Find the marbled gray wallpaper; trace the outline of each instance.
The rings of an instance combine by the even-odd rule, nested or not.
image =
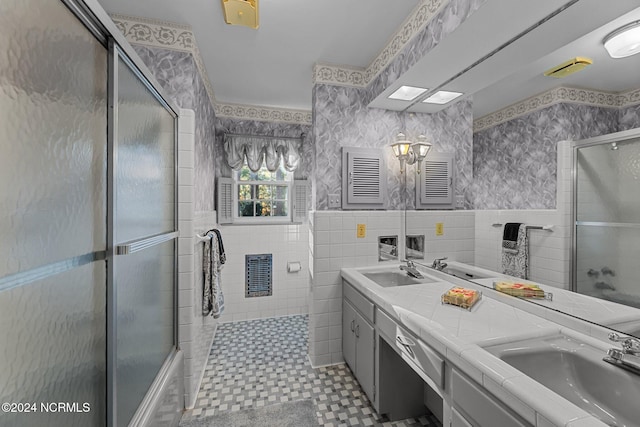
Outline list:
[[[472,189],[475,209],[554,209],[556,205],[556,196],[557,142],[565,140],[578,140],[618,131],[618,110],[614,108],[605,108],[576,104],[561,103],[525,115],[473,134],[473,182]]]
[[[214,180],[215,176],[214,161],[215,145],[214,130],[215,114],[204,85],[191,53],[158,48],[154,48],[138,45],[133,45],[136,52],[154,75],[169,97],[179,108],[192,109],[195,113],[195,189],[195,211],[214,211]]]
[[[457,103],[437,114],[404,113],[373,108],[369,108],[365,102],[365,93],[367,89],[319,84],[314,86],[313,101],[313,138],[315,142],[315,174],[313,181],[316,210],[328,210],[328,194],[342,193],[342,159],[341,148],[346,146],[380,148],[384,148],[386,153],[387,179],[387,195],[385,209],[393,210],[405,208],[402,192],[404,178],[400,171],[400,164],[393,155],[390,145],[398,132],[405,131],[407,135],[415,137],[422,132],[434,142],[434,151],[455,151],[456,159],[458,179],[456,187],[456,194],[465,194],[472,180],[472,118],[471,101],[467,100]],[[412,206],[414,197],[412,176],[415,172],[415,166],[407,166],[407,198],[410,202],[407,208]],[[468,207],[471,207],[471,199],[469,194]]]
[[[624,107],[619,110],[619,124],[618,129],[619,131],[628,130],[640,127],[640,104],[636,105]]]
[[[447,35],[453,32],[463,22],[484,4],[487,0],[451,0],[438,15],[433,18],[418,35],[413,38],[384,70],[368,85],[365,94],[366,105],[374,99],[432,49]]]

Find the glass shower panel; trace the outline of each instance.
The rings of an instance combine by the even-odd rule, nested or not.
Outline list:
[[[640,223],[640,140],[636,139],[613,145],[609,143],[589,147],[579,148],[577,156],[577,221],[625,223]]]
[[[126,64],[120,61],[118,68],[118,106],[117,191],[117,205],[116,220],[117,238],[120,243],[174,230],[174,217],[175,129],[174,119]]]
[[[0,9],[0,115],[0,237],[0,277],[30,269],[83,254],[105,249],[106,199],[105,187],[106,169],[106,116],[107,52],[59,0],[3,0]]]
[[[638,243],[640,239],[640,138],[612,143],[604,143],[577,149],[576,178],[575,270],[574,277],[576,292],[640,308],[640,288],[636,279],[640,274]]]
[[[164,243],[117,259],[117,366],[116,370],[118,425],[126,426],[131,419],[172,348],[174,344],[174,239]]]
[[[103,426],[105,421],[105,347],[106,343],[105,326],[105,261],[88,264],[42,280],[0,292],[0,402],[37,402],[37,411],[32,413],[10,413],[0,412],[0,426],[12,426],[31,427],[51,426],[70,427]],[[46,413],[40,408],[40,403],[68,402],[79,404],[77,412]]]
[[[38,413],[21,414],[0,412],[0,426],[103,426],[105,422],[106,355],[105,282],[105,261],[90,261],[103,258],[106,248],[106,159],[107,51],[60,0],[2,0],[0,12],[0,209],[0,402],[36,402]],[[79,403],[78,412],[44,413],[40,403]]]

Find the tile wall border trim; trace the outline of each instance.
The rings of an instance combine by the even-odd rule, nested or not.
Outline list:
[[[210,80],[191,27],[174,23],[144,18],[115,14],[109,14],[112,20],[125,37],[129,43],[150,47],[174,50],[191,53],[204,84],[208,95],[217,117],[224,117],[245,120],[252,120],[311,125],[311,111],[254,105],[237,104],[220,102],[216,100]]]
[[[320,63],[315,64],[313,72],[313,84],[327,84],[358,87],[365,87],[375,79],[395,58],[410,41],[448,4],[451,0],[421,0],[411,13],[393,35],[385,46],[368,67],[364,68],[351,67],[343,65],[335,65]]]
[[[473,133],[478,132],[527,114],[559,103],[568,103],[588,105],[609,108],[620,108],[635,105],[640,103],[640,89],[635,89],[621,93],[616,93],[584,89],[565,87],[558,87],[528,98],[477,119],[473,123]]]

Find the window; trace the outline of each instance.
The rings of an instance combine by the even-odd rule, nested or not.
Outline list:
[[[235,218],[242,220],[255,220],[278,219],[291,220],[290,205],[290,197],[293,178],[293,173],[285,170],[281,164],[275,172],[270,172],[264,165],[256,172],[251,171],[245,162],[240,171],[235,172]]]

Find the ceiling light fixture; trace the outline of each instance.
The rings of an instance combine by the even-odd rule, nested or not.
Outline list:
[[[441,104],[445,104],[457,98],[464,93],[445,91],[438,91],[421,102],[426,103]]]
[[[390,99],[401,100],[406,101],[410,101],[414,99],[428,90],[427,88],[423,88],[410,86],[402,86],[387,97]]]
[[[222,0],[222,4],[225,22],[231,25],[239,25],[248,27],[256,30],[259,27],[258,0]]]
[[[635,21],[614,31],[605,37],[603,43],[606,50],[612,58],[624,58],[635,54],[640,53],[640,21]]]
[[[418,166],[417,172],[420,173],[421,165],[423,160],[431,149],[432,145],[425,135],[418,135],[418,142],[412,143],[403,133],[399,133],[396,137],[395,141],[391,146],[395,156],[400,160],[400,172],[403,173],[406,164],[412,165],[417,162]]]

